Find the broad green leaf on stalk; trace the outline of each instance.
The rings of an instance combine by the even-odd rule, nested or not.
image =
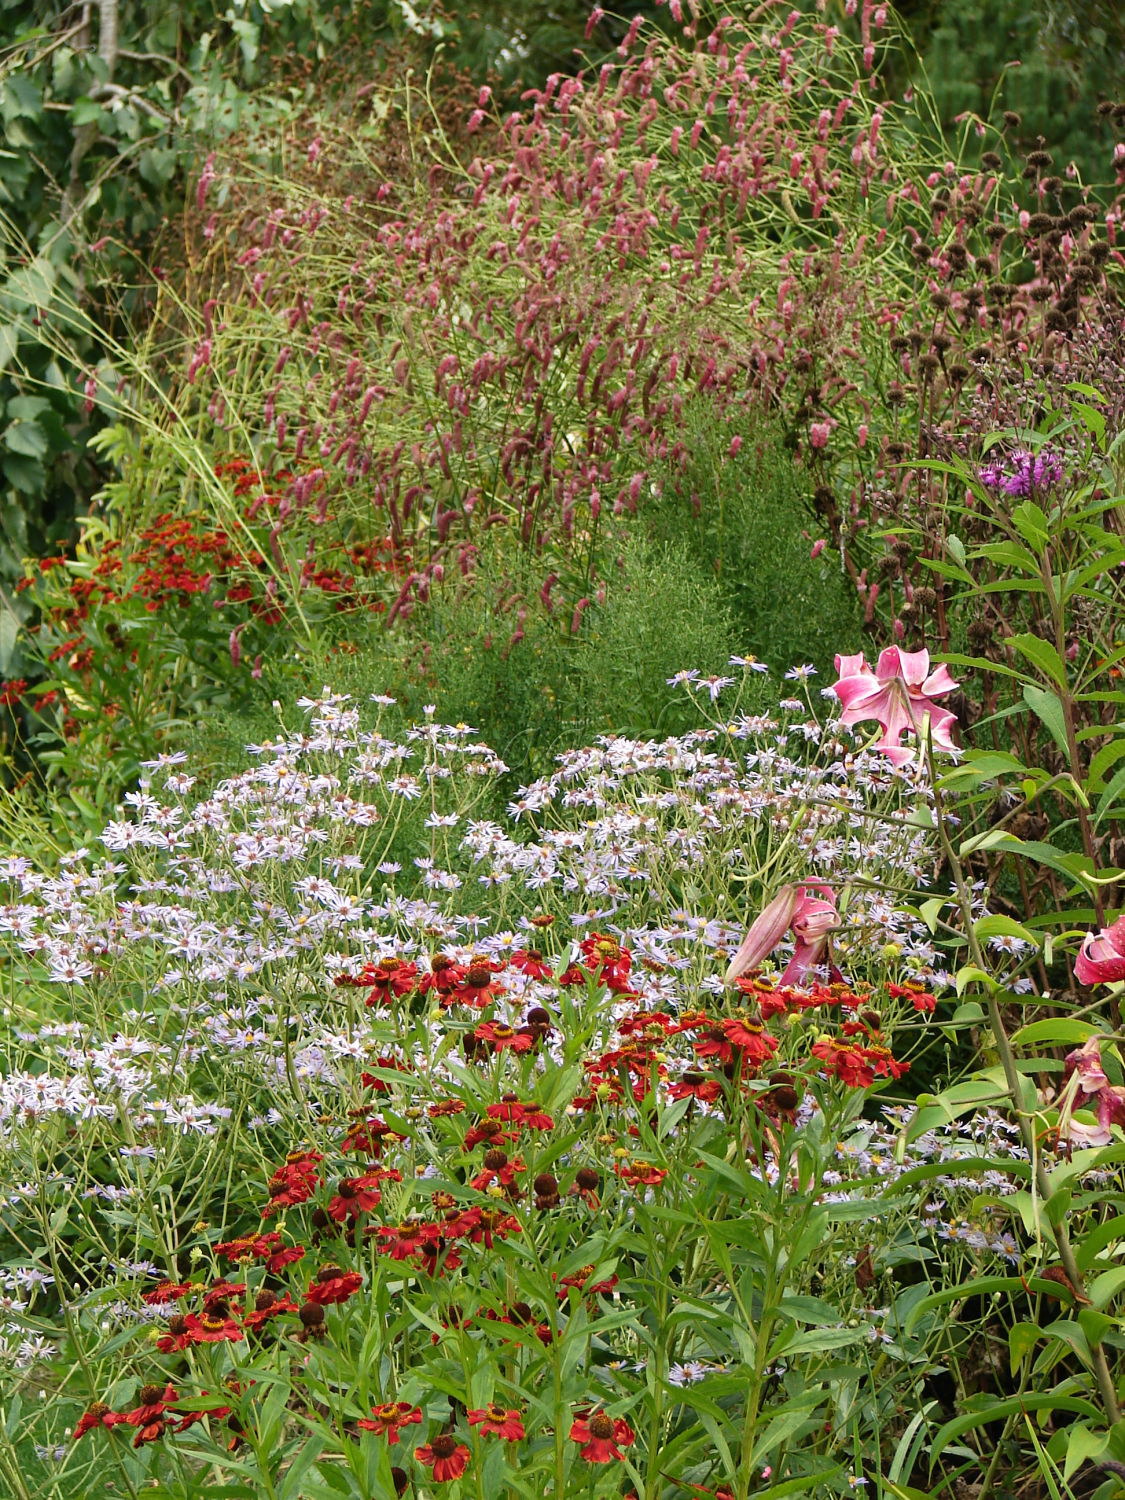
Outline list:
[[[952,1123],[962,1115],[979,1106],[993,1104],[1007,1096],[1007,1084],[990,1076],[978,1076],[952,1086],[938,1095],[919,1095],[917,1101],[918,1108],[900,1137],[899,1145],[904,1159],[906,1147],[934,1128]]]
[[[1062,702],[1054,692],[1025,683],[1022,690],[1024,700],[1048,730],[1061,752],[1065,755],[1069,754],[1066,728],[1065,713]]]
[[[984,559],[1003,566],[1011,567],[1035,580],[1033,587],[1038,591],[1044,587],[1039,579],[1040,571],[1040,562],[1031,551],[1013,542],[984,543],[975,548],[972,555],[976,559]],[[1006,586],[1003,584],[991,586],[994,590]],[[1007,586],[1011,587],[1013,581],[1007,580]]]
[[[1084,1308],[1077,1311],[1077,1320],[1091,1348],[1096,1348],[1100,1346],[1106,1335],[1111,1329],[1121,1326],[1121,1319],[1110,1316],[1094,1308]]]
[[[1101,792],[1105,785],[1105,775],[1113,764],[1125,755],[1125,734],[1120,734],[1116,738],[1096,752],[1091,759],[1086,778],[1086,785],[1089,792]],[[1108,730],[1104,725],[1087,726],[1093,729],[1096,736],[1104,735]],[[1088,737],[1086,730],[1081,730],[1076,738],[1081,740]],[[1112,728],[1118,732],[1122,726],[1116,725]]]
[[[1101,1032],[1102,1027],[1097,1024],[1072,1018],[1058,1017],[1029,1023],[1012,1034],[1011,1041],[1016,1044],[1026,1044],[1042,1042],[1053,1044],[1073,1044],[1080,1045]]]
[[[1120,802],[1122,795],[1125,791],[1125,767],[1121,767],[1114,775],[1099,797],[1094,819],[1094,826],[1098,828]]]
[[[1036,1194],[1022,1190],[1005,1195],[1003,1202],[1009,1209],[1019,1214],[1024,1230],[1029,1236],[1037,1241],[1046,1241],[1053,1243],[1054,1236],[1051,1224],[1045,1216],[1043,1200]]]
[[[1017,757],[1007,752],[995,751],[970,751],[966,752],[959,763],[942,778],[943,782],[968,776],[974,776],[980,779],[992,779],[1006,771],[1021,775],[1028,775],[1028,769]]]
[[[843,1321],[843,1315],[838,1308],[815,1297],[794,1295],[783,1297],[777,1305],[776,1311],[783,1316],[797,1321],[815,1325],[830,1324],[837,1325]]]
[[[1089,1365],[1091,1357],[1090,1347],[1085,1334],[1079,1325],[1069,1318],[1060,1318],[1042,1328],[1042,1332],[1045,1340],[1059,1342],[1068,1347],[1084,1364]],[[1033,1372],[1042,1373],[1048,1368],[1053,1368],[1052,1356],[1055,1352],[1048,1347],[1041,1352],[1033,1367]]]
[[[1052,1393],[1015,1395],[998,1401],[990,1399],[983,1409],[962,1414],[948,1422],[937,1433],[930,1448],[931,1470],[946,1447],[956,1439],[982,1425],[995,1423],[1028,1412],[1059,1410],[1075,1413],[1095,1421],[1101,1420],[1102,1414],[1093,1403],[1081,1397]]]
[[[895,1179],[894,1185],[895,1189],[908,1187],[938,1177],[948,1177],[971,1176],[986,1172],[1002,1172],[1008,1175],[1029,1179],[1031,1171],[1030,1162],[981,1156],[977,1157],[927,1162],[906,1171]]]
[[[1080,419],[1085,427],[1095,438],[1099,445],[1103,443],[1106,430],[1106,419],[1104,413],[1087,402],[1079,401],[1072,401],[1069,405],[1069,410]]]
[[[1069,1481],[1077,1470],[1085,1463],[1104,1455],[1109,1443],[1109,1434],[1105,1430],[1095,1431],[1083,1423],[1072,1423],[1066,1429],[1066,1452],[1064,1460],[1063,1475],[1064,1481]]]
[[[1066,687],[1067,675],[1065,664],[1057,649],[1049,642],[1032,634],[1024,633],[1007,638],[1005,643],[1013,647],[1044,675],[1059,687]]]
[[[995,1292],[1021,1293],[1026,1288],[1023,1279],[1017,1276],[994,1275],[977,1278],[968,1282],[944,1288],[923,1298],[910,1309],[904,1321],[905,1332],[910,1333],[925,1314],[950,1303],[978,1296],[989,1296]]]
[[[770,1348],[767,1357],[770,1362],[797,1354],[822,1352],[845,1347],[868,1340],[871,1325],[864,1324],[855,1328],[839,1328],[815,1330],[804,1333],[794,1334],[791,1325],[782,1332]]]
[[[969,984],[980,984],[991,993],[999,988],[999,982],[991,975],[974,964],[968,964],[959,969],[955,976],[955,989],[958,996],[962,995]]]
[[[998,936],[1014,937],[1029,944],[1032,948],[1037,949],[1040,945],[1040,939],[1026,927],[1012,919],[999,914],[994,914],[979,919],[973,923],[973,933],[982,940]]]
[[[1091,1269],[1100,1253],[1108,1247],[1125,1239],[1125,1216],[1118,1215],[1102,1223],[1095,1228],[1085,1233],[1075,1246],[1076,1259],[1080,1269],[1085,1272]]]
[[[1042,584],[1038,579],[1026,578],[1013,578],[1009,577],[994,583],[981,584],[976,587],[975,592],[982,595],[993,594],[1030,593],[1038,594],[1042,592]],[[1023,675],[1011,671],[1008,675]],[[996,670],[995,663],[991,669]]]
[[[1012,509],[1010,520],[1023,539],[1038,553],[1042,553],[1049,539],[1050,533],[1050,522],[1041,507],[1031,501],[1024,501]]]
[[[945,1022],[938,1022],[943,1034],[951,1037],[963,1035],[964,1027],[977,1025],[986,1019],[984,1008],[975,999],[959,1004],[951,1017]]]
[[[808,1392],[786,1403],[785,1407],[772,1416],[764,1431],[755,1443],[748,1466],[754,1471],[767,1461],[769,1457],[799,1432],[809,1421],[812,1415],[824,1401],[820,1392]]]
[[[937,924],[941,912],[948,903],[945,898],[932,898],[920,904],[918,911],[932,936],[936,932]]]
[[[1092,861],[1083,853],[1063,853],[1050,844],[1040,841],[1024,841],[1002,830],[995,830],[980,839],[970,839],[961,847],[962,854],[982,851],[1008,853],[1045,865],[1087,889],[1095,872]]]
[[[1096,1277],[1087,1287],[1087,1294],[1094,1307],[1100,1310],[1125,1288],[1125,1266],[1117,1266]]]
[[[1084,591],[1086,584],[1090,583],[1093,579],[1118,567],[1125,556],[1125,548],[1118,539],[1114,539],[1114,547],[1083,566],[1064,575],[1060,582],[1059,591],[1060,602],[1065,604],[1071,597]]]
[[[20,419],[11,423],[0,436],[0,441],[8,452],[27,458],[39,460],[46,456],[50,446],[48,436],[35,420]]]
[[[931,558],[920,558],[920,564],[943,577],[966,584],[971,588],[974,583],[973,575],[961,565]]]
[[[897,1500],[933,1500],[933,1491],[924,1492],[912,1486],[901,1484],[894,1480],[885,1477],[880,1480],[880,1486]]]
[[[1016,1322],[1010,1327],[1008,1336],[1010,1372],[1014,1377],[1026,1358],[1044,1336],[1043,1330],[1036,1324],[1028,1322]]]
[[[994,662],[987,658],[982,658],[955,653],[942,653],[938,659],[943,664],[966,667],[1019,679],[1023,678],[1024,674],[1018,670],[1000,663]]]

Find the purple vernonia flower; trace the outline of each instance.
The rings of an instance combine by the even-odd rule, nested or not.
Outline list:
[[[1063,463],[1057,455],[1046,449],[1036,455],[1024,450],[1017,450],[1010,455],[1009,468],[997,463],[987,464],[978,471],[980,481],[990,490],[999,491],[1012,498],[1025,498],[1035,491],[1044,491],[1059,483],[1064,475]]]

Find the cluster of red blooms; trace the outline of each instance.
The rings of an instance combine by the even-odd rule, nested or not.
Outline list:
[[[288,1337],[303,1345],[329,1336],[328,1311],[363,1292],[366,1276],[345,1263],[357,1248],[386,1258],[411,1277],[437,1278],[466,1269],[464,1286],[485,1284],[475,1269],[498,1242],[530,1230],[533,1213],[599,1213],[608,1174],[615,1191],[658,1191],[669,1169],[636,1153],[640,1129],[627,1125],[633,1149],[614,1148],[611,1174],[575,1162],[573,1146],[562,1159],[552,1140],[556,1119],[539,1101],[511,1092],[474,1110],[456,1095],[405,1106],[420,1082],[411,1064],[390,1052],[377,1056],[360,1078],[371,1098],[350,1111],[337,1148],[346,1162],[362,1158],[361,1170],[329,1171],[324,1151],[292,1151],[270,1176],[260,1219],[280,1218],[278,1229],[258,1227],[211,1248],[232,1270],[207,1284],[164,1280],[143,1295],[148,1304],[178,1304],[155,1345],[162,1355],[181,1355],[199,1345],[236,1345]],[[653,1094],[723,1108],[747,1098],[774,1124],[792,1119],[813,1073],[826,1074],[851,1087],[869,1087],[877,1077],[899,1077],[906,1067],[886,1047],[871,993],[840,983],[781,987],[752,972],[734,986],[740,1005],[734,1012],[630,1010],[616,1022],[615,1046],[585,1061],[587,1088],[569,1106],[572,1120],[633,1103],[651,1110]],[[614,937],[596,931],[579,943],[573,962],[564,966],[535,949],[518,949],[504,961],[477,956],[459,963],[439,953],[429,964],[392,956],[334,982],[363,992],[366,1005],[394,1010],[414,997],[476,1013],[509,1000],[515,972],[562,986],[600,986],[624,1001],[634,998],[631,952]],[[447,1312],[444,1327],[460,1336],[470,1326],[506,1341],[554,1343],[578,1302],[593,1315],[600,1297],[613,1296],[619,1280],[588,1265],[554,1280],[558,1307],[537,1309],[522,1300]],[[427,1213],[385,1218],[384,1194],[403,1183],[404,1173],[385,1159],[419,1130],[442,1136],[449,1166]],[[237,1446],[240,1430],[227,1405],[177,1413],[175,1388],[146,1385],[134,1410],[120,1413],[95,1404],[78,1423],[76,1437],[98,1426],[132,1425],[138,1446],[208,1416],[227,1418]],[[518,1029],[490,1016],[469,1033],[469,1059],[540,1046],[555,1033],[549,1011],[534,1005]],[[576,1411],[568,1433],[586,1461],[597,1465],[621,1459],[635,1437],[628,1422],[601,1409]],[[835,1035],[820,1034],[808,1049],[808,1063],[778,1067],[781,1044],[766,1023],[816,1009],[840,1017]],[[447,1428],[413,1451],[439,1484],[461,1477],[472,1459],[469,1445]],[[492,1403],[466,1413],[470,1430],[514,1444],[526,1436],[522,1409]],[[423,1421],[422,1408],[397,1399],[377,1406],[355,1425],[396,1444],[402,1431]],[[934,998],[916,984],[887,986],[888,997],[928,1011]],[[312,1276],[292,1269],[327,1241],[333,1254]],[[379,1098],[396,1103],[397,1130],[378,1114]],[[286,1217],[304,1223],[304,1242],[288,1242]],[[562,1160],[570,1161],[570,1182],[560,1181]]]
[[[230,1405],[217,1405],[213,1407],[183,1411],[177,1409],[181,1398],[172,1384],[143,1384],[136,1395],[137,1405],[127,1412],[116,1412],[103,1402],[94,1403],[86,1410],[75,1427],[71,1438],[75,1441],[94,1429],[112,1430],[121,1424],[136,1430],[132,1445],[137,1448],[161,1438],[167,1433],[180,1433],[206,1417],[217,1419],[226,1418],[234,1434],[230,1447],[234,1450],[241,1442],[242,1428]],[[240,1394],[235,1385],[232,1393]]]
[[[230,1448],[240,1446],[243,1428],[229,1404],[185,1411],[177,1410],[181,1398],[173,1385],[145,1384],[137,1392],[137,1406],[126,1412],[116,1412],[103,1402],[94,1403],[84,1412],[71,1435],[74,1442],[95,1429],[111,1430],[122,1425],[135,1429],[133,1446],[138,1448],[167,1434],[181,1432],[205,1418],[226,1419],[234,1434]],[[598,1465],[624,1458],[622,1450],[634,1444],[635,1432],[623,1418],[611,1418],[603,1409],[582,1408],[575,1416],[569,1432],[570,1439],[580,1445],[581,1458]],[[462,1477],[471,1459],[471,1449],[451,1431],[443,1431],[413,1450],[416,1461],[433,1471],[433,1480],[442,1483]],[[522,1410],[490,1402],[486,1407],[466,1411],[467,1424],[481,1435],[515,1443],[527,1437]],[[356,1420],[356,1428],[383,1436],[390,1446],[398,1444],[402,1429],[423,1422],[422,1408],[403,1401],[392,1401],[373,1406],[371,1417]],[[238,1386],[232,1385],[233,1394],[239,1394]]]
[[[135,658],[136,652],[114,618],[114,609],[130,599],[141,601],[146,612],[157,615],[167,608],[182,609],[201,597],[221,608],[245,607],[246,622],[235,626],[229,651],[236,666],[242,657],[241,631],[252,621],[269,628],[283,621],[286,601],[264,553],[276,549],[276,526],[260,550],[248,548],[220,526],[212,526],[201,517],[161,514],[127,543],[113,537],[100,543],[98,558],[90,573],[67,578],[61,592],[53,585],[43,602],[43,619],[57,639],[46,657],[85,677],[98,670],[104,648]],[[409,558],[385,535],[363,542],[326,541],[318,534],[301,567],[298,580],[301,590],[315,590],[331,600],[337,613],[363,608],[375,613],[386,612],[386,600],[374,596],[360,579],[409,571]],[[256,465],[242,456],[216,463],[215,476],[231,482],[235,497],[251,497],[243,512],[250,523],[264,506],[277,511],[281,520],[293,504],[292,492],[303,478],[283,469],[270,477],[267,489]],[[65,555],[42,558],[16,588],[22,591],[68,564]],[[0,683],[0,705],[14,707],[24,699],[27,682]],[[56,700],[54,693],[37,695],[34,705],[41,710]],[[87,626],[94,609],[101,611],[96,632]],[[229,620],[218,634],[226,636]]]

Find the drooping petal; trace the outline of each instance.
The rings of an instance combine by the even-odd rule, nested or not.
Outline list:
[[[774,950],[791,924],[798,901],[798,888],[787,883],[755,920],[735,954],[724,976],[724,984],[730,985],[742,974],[759,963]]]
[[[789,986],[800,986],[809,970],[819,964],[822,960],[828,945],[828,937],[824,935],[810,942],[798,936],[794,953],[790,959],[778,982],[780,989]]]
[[[949,672],[947,666],[943,663],[927,676],[921,686],[921,693],[927,697],[936,697],[955,690],[958,685]]]
[[[798,887],[798,899],[790,925],[796,937],[801,940],[815,942],[840,926],[840,920],[833,893],[829,892],[830,900],[809,896],[805,886]]]

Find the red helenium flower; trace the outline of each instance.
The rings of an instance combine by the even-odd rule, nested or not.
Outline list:
[[[431,1444],[417,1447],[414,1455],[417,1461],[433,1469],[434,1481],[443,1482],[458,1478],[465,1472],[471,1457],[470,1449],[449,1434],[442,1434],[435,1438]]]
[[[400,1429],[405,1426],[422,1422],[421,1409],[406,1402],[399,1401],[380,1405],[372,1408],[372,1419],[358,1419],[357,1427],[384,1435],[390,1445],[398,1442]]]
[[[525,1437],[525,1430],[519,1409],[504,1409],[490,1403],[486,1408],[470,1411],[467,1418],[470,1426],[479,1426],[481,1433],[495,1435],[507,1441],[518,1441]]]
[[[363,1282],[363,1276],[357,1272],[347,1272],[337,1266],[328,1266],[321,1269],[317,1277],[310,1285],[307,1294],[307,1301],[322,1306],[337,1304],[348,1300],[359,1288]]]
[[[581,1444],[581,1457],[592,1463],[606,1463],[616,1459],[624,1459],[622,1448],[632,1445],[635,1439],[635,1433],[623,1419],[611,1419],[602,1409],[580,1416],[573,1422],[570,1432],[570,1439]]]

